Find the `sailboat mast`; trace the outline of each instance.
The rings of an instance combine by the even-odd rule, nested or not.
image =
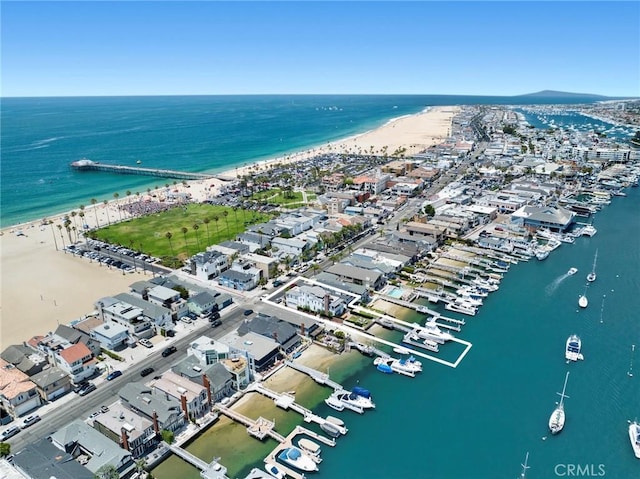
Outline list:
[[[566,374],[565,380],[562,392],[558,394],[561,396],[559,407],[563,407],[563,402],[565,397],[568,398],[565,394],[568,377],[570,372],[568,371]]]
[[[523,468],[522,472],[520,476],[521,479],[525,479],[526,474],[526,470],[530,468],[531,467],[527,465],[528,462],[529,452],[527,452],[526,455],[525,459],[524,464],[521,464],[522,468]]]

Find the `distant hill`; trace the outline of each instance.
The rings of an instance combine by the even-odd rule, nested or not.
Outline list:
[[[516,98],[525,98],[529,97],[542,98],[551,98],[549,99],[558,98],[586,98],[596,100],[605,100],[613,98],[609,97],[600,95],[581,93],[565,92],[550,90],[544,90],[538,92],[513,96]]]

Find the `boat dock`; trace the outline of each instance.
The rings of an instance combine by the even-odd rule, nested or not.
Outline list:
[[[285,438],[274,430],[275,423],[264,418],[260,417],[256,420],[254,420],[238,412],[224,406],[216,403],[215,408],[228,417],[238,422],[247,426],[247,432],[252,436],[262,441],[267,435],[279,442],[284,442]]]
[[[184,449],[176,445],[170,444],[168,446],[172,453],[173,453],[181,458],[201,471],[201,477],[205,479],[227,479],[226,472],[228,470],[214,459],[211,463],[207,463]]]
[[[327,373],[323,373],[317,370],[310,367],[298,364],[291,361],[285,361],[285,365],[290,367],[311,377],[316,383],[329,386],[336,391],[344,390],[344,388],[338,383],[330,379],[329,375]]]
[[[421,342],[410,339],[411,332],[408,332],[403,338],[403,343],[407,344],[415,348],[425,349],[432,352],[439,352],[439,346],[437,342],[433,340],[427,339]]]
[[[79,171],[98,171],[116,174],[140,175],[187,180],[202,180],[214,178],[215,175],[203,173],[186,172],[173,170],[138,167],[120,165],[104,164],[85,159],[69,164],[73,169]]]
[[[279,445],[264,459],[265,463],[277,464],[278,469],[284,471],[287,476],[293,479],[305,479],[306,476],[302,473],[295,470],[282,463],[277,461],[277,457],[282,450],[292,446],[299,447],[292,442],[296,436],[303,434],[330,446],[335,446],[335,441],[332,442],[325,437],[307,429],[301,426],[297,426],[287,437],[283,439]]]
[[[278,393],[265,387],[260,383],[254,383],[247,388],[247,392],[254,391],[274,400],[275,404],[285,410],[290,409],[302,415],[303,419],[306,423],[315,423],[320,425],[327,422],[327,420],[315,414],[310,410],[295,402],[295,398],[291,395],[286,393]],[[335,446],[335,440],[330,440],[322,436],[322,440],[326,445]],[[307,432],[314,434],[311,430]]]

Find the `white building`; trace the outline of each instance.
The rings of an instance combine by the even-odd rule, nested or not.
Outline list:
[[[333,316],[339,316],[344,313],[346,306],[344,299],[339,296],[331,294],[330,291],[318,286],[296,286],[287,291],[285,298],[286,306],[296,309],[299,308],[308,309],[314,312],[322,313]]]

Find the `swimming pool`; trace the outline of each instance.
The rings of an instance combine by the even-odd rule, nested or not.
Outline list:
[[[395,287],[389,291],[388,290],[387,295],[392,297],[398,299],[402,298],[404,294],[404,290],[400,288]]]

